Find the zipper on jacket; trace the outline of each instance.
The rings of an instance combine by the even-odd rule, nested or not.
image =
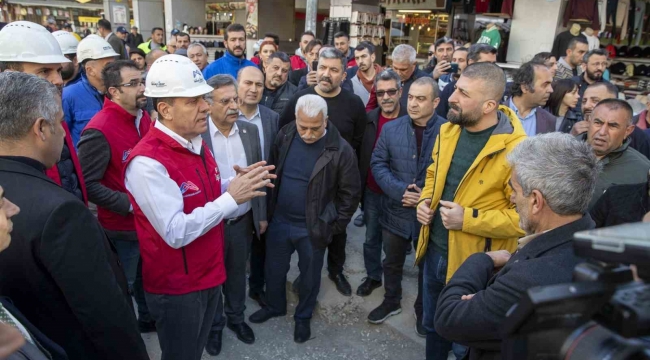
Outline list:
[[[487,238],[486,237],[485,242],[484,252],[488,252],[491,251],[492,240],[491,238]]]
[[[205,153],[202,148],[200,153],[200,157],[201,157],[204,168],[206,172],[206,176],[208,180],[208,184],[210,185],[210,190],[212,197],[214,197],[214,193],[211,184],[209,172],[207,168],[207,165],[205,161]],[[198,169],[197,172],[198,174]]]
[[[204,195],[206,202],[209,202],[209,200],[207,196],[207,189],[205,185],[198,169],[195,169],[196,173],[199,178],[204,189],[206,189],[206,191],[204,191]]]
[[[188,266],[187,262],[186,255],[184,247],[182,249],[181,247],[183,259],[184,265],[185,274],[188,275]]]

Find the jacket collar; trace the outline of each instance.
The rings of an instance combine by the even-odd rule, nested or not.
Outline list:
[[[184,149],[194,154],[198,155],[201,153],[203,141],[200,135],[189,141],[174,132],[170,129],[163,125],[160,121],[156,121],[153,128],[149,129],[151,134],[172,148],[176,150]]]
[[[0,156],[0,171],[4,171],[23,174],[39,178],[52,183],[55,184],[50,178],[46,176],[44,170],[45,166],[39,162],[33,159],[24,157]]]
[[[104,97],[104,94],[102,93],[90,83],[84,71],[81,76],[81,81],[83,84],[95,97],[102,98]]]
[[[143,112],[140,108],[138,111],[138,115],[132,115],[119,105],[106,97],[105,96],[104,103],[102,111],[113,111],[113,116],[118,115],[116,120],[125,121],[130,124],[134,124],[135,119],[138,117],[142,117]]]
[[[427,121],[425,128],[425,131],[431,129],[436,124],[438,117],[434,110],[433,116],[432,114],[431,118]],[[414,123],[412,119],[408,114],[407,116],[409,120],[409,125],[412,127],[414,127]]]
[[[377,125],[379,117],[381,114],[381,109],[382,108],[378,107],[368,113],[367,120],[368,123],[373,123]],[[400,108],[398,114],[398,116],[394,119],[397,119],[408,115],[408,113],[406,109],[406,107],[400,105],[399,100],[397,103]]]
[[[582,218],[567,224],[543,233],[536,237],[520,250],[521,255],[531,258],[536,258],[545,252],[563,244],[573,241],[573,235],[579,231],[593,229],[595,228],[595,223],[592,219],[589,214],[585,214]]]
[[[338,130],[334,125],[333,127],[329,121],[328,123],[325,136],[325,149],[337,151],[340,145],[340,134]],[[298,130],[296,126],[295,121],[286,126],[286,134],[285,139],[288,141],[292,141],[294,136]]]
[[[618,156],[627,150],[629,146],[631,143],[631,137],[627,137],[624,141],[621,146],[611,152],[604,157],[601,161],[602,161],[611,157]],[[585,143],[588,139],[588,132],[586,132],[576,136],[578,139],[584,141]]]
[[[247,59],[244,58],[238,58],[234,56],[227,51],[226,52],[224,56],[224,57],[226,61],[233,64],[240,65]]]

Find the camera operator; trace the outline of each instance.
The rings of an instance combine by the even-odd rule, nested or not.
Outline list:
[[[581,261],[573,254],[572,239],[575,232],[594,228],[594,223],[586,212],[590,199],[595,187],[600,166],[590,147],[567,134],[550,133],[529,138],[520,143],[506,158],[513,170],[510,182],[512,189],[511,202],[515,204],[520,218],[520,227],[529,235],[519,240],[518,249],[513,255],[504,250],[474,254],[467,259],[453,276],[440,295],[435,316],[435,329],[443,338],[470,346],[470,359],[500,358],[501,342],[499,331],[507,312],[526,290],[532,287],[562,283],[571,281],[574,267]],[[495,270],[501,270],[493,276]]]

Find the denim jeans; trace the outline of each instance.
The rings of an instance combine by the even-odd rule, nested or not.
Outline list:
[[[266,285],[266,300],[271,311],[277,314],[285,314],[287,309],[286,290],[287,273],[290,268],[291,255],[297,250],[299,258],[298,266],[300,271],[299,300],[294,316],[295,321],[310,321],[321,285],[321,273],[324,261],[325,248],[319,249],[313,247],[306,227],[288,223],[272,220],[267,231],[267,244],[265,273]]]
[[[382,255],[382,229],[379,220],[381,212],[381,199],[382,195],[374,192],[366,187],[364,194],[364,210],[363,214],[366,227],[366,234],[365,241],[363,245],[363,254],[367,277],[377,281],[381,281],[383,272],[381,259]]]
[[[437,302],[445,284],[447,269],[447,260],[446,255],[436,252],[431,244],[428,245],[424,263],[423,280],[423,303],[424,307],[423,320],[423,325],[427,331],[426,346],[426,360],[447,360],[449,351],[452,349],[456,359],[462,359],[467,352],[467,347],[457,344],[453,344],[436,333],[434,323]]]
[[[138,313],[138,320],[146,322],[152,321],[146,302],[142,282],[142,268],[140,255],[139,244],[137,241],[131,241],[112,239],[118,254],[118,258],[122,264],[129,287],[129,293],[131,293],[136,301]]]

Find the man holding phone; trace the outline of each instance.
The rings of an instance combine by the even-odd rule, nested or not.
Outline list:
[[[439,82],[439,84],[441,79],[445,85],[451,81],[449,79],[452,72],[452,56],[454,52],[454,41],[451,38],[445,37],[437,40],[434,45],[434,53],[436,65],[435,66],[432,73],[433,79]],[[444,85],[440,89],[444,89]]]

